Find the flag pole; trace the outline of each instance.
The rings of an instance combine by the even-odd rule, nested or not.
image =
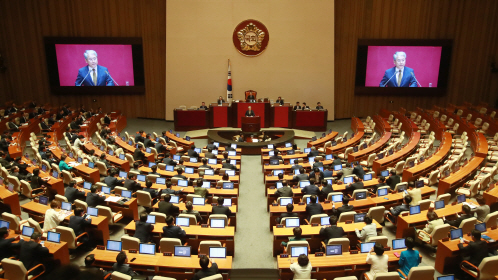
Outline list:
[[[227,102],[231,103],[232,101],[232,96],[233,98],[232,91],[232,83],[231,74],[230,63],[230,59],[228,59],[228,73],[227,90]]]

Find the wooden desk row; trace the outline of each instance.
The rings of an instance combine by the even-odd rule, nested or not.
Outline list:
[[[112,156],[106,153],[106,160],[110,162],[113,166],[115,166],[121,170],[128,172],[129,172],[130,168],[130,165],[128,160],[122,160],[115,156]],[[86,143],[85,142],[84,146],[87,152],[88,151],[94,150],[95,152],[95,156],[100,157],[104,152],[102,151],[91,142],[90,141]]]
[[[62,241],[60,243],[56,243],[45,241],[44,246],[49,249],[49,253],[53,256],[54,260],[59,260],[61,263],[61,265],[65,265],[70,263],[69,251],[67,243]],[[8,239],[13,238],[15,238],[19,235],[12,230],[9,230],[9,234],[7,237]],[[21,235],[21,238],[25,241],[29,241],[30,239],[31,238],[27,237]],[[19,241],[15,241],[16,243]]]
[[[176,171],[172,171],[160,170],[158,168],[157,173],[158,173],[163,177],[171,178],[178,174],[177,173]],[[222,180],[222,176],[218,175],[204,175],[204,180],[213,181],[217,182],[218,181]],[[187,174],[185,172],[181,175],[183,175],[188,178],[186,179],[193,180],[199,178],[199,173]],[[240,181],[240,177],[241,176],[238,175],[234,176],[229,176],[229,181],[239,183]],[[149,173],[153,171],[148,167],[143,166],[138,169],[142,172],[147,173]]]
[[[94,183],[100,182],[100,176],[99,172],[97,168],[90,168],[83,164],[78,163],[76,160],[67,156],[68,157],[64,160],[69,166],[74,165],[73,168],[76,172],[80,175],[87,181]],[[50,150],[56,159],[60,160],[63,153],[61,149],[57,144],[53,143],[53,144],[49,146],[48,150]],[[78,155],[72,155],[76,157]]]
[[[233,202],[233,198],[238,199],[239,191],[238,193],[238,188],[230,189],[218,189],[213,187],[209,189],[208,190],[208,194],[214,196],[232,197]],[[194,188],[193,186],[183,187],[175,185],[174,184],[171,188],[176,191],[180,190],[183,192],[178,196],[182,197],[186,197],[186,195],[190,194],[194,194]],[[165,185],[158,184],[154,183],[152,187],[152,188],[160,190],[161,189],[165,189]]]
[[[359,144],[364,135],[364,129],[365,129],[364,125],[359,118],[353,117],[351,120],[351,127],[354,133],[354,137],[353,135],[348,141],[344,142],[332,147],[328,147],[326,150],[326,154],[337,154],[345,151],[347,148],[355,146]]]
[[[332,132],[328,134],[324,137],[322,137],[314,141],[310,141],[306,144],[308,148],[313,147],[322,147],[324,146],[326,142],[334,140],[337,137],[338,133],[339,132],[333,131]]]

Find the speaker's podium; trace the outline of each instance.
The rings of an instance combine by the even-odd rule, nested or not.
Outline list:
[[[241,118],[241,126],[242,132],[246,133],[250,133],[259,132],[261,128],[261,121],[259,116],[251,117],[245,117],[245,116]]]

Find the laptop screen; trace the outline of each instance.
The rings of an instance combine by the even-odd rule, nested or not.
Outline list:
[[[231,148],[236,149],[237,148],[237,144],[231,144]]]
[[[211,185],[212,184],[208,181],[204,181],[202,187],[203,188],[209,189]]]
[[[146,178],[146,176],[144,175],[137,175],[137,177],[138,181],[143,182],[145,182]]]
[[[46,165],[42,165],[42,171],[45,172],[46,172],[47,168],[47,166]]]
[[[389,171],[387,170],[382,171],[380,172],[381,176],[387,177],[388,175],[389,177]]]
[[[84,189],[90,190],[92,185],[90,182],[84,182],[83,185]]]
[[[181,156],[179,155],[173,155],[173,160],[179,161],[181,158]]]
[[[175,246],[174,251],[174,256],[181,257],[190,257],[191,255],[191,247],[189,246]]]
[[[328,217],[321,217],[321,219],[320,223],[322,226],[326,225],[330,225],[330,218]]]
[[[154,162],[149,162],[148,166],[149,168],[156,165],[156,163]]]
[[[354,222],[357,223],[364,222],[365,216],[366,218],[367,213],[361,213],[359,214],[355,214],[354,217]]]
[[[327,256],[336,255],[342,255],[342,245],[327,245],[326,248],[326,254]]]
[[[292,147],[292,143],[285,143],[285,147]]]
[[[108,151],[109,155],[113,156],[114,155],[114,151],[111,149]],[[150,148],[148,148],[149,151],[146,152],[150,153],[150,149]]]
[[[156,184],[158,184],[165,185],[166,181],[166,178],[159,177],[157,178],[156,179]]]
[[[393,250],[403,249],[406,248],[405,241],[405,239],[396,239],[392,240],[392,246]]]
[[[9,229],[9,227],[10,223],[6,221],[2,220],[0,220],[0,228],[4,228],[4,227],[8,229]]]
[[[236,156],[236,151],[228,151],[228,156]]]
[[[52,175],[54,178],[58,178],[58,172],[57,171],[53,171]]]
[[[344,181],[345,184],[353,183],[353,177],[351,176],[349,177],[345,177],[343,181]]]
[[[366,199],[367,193],[365,192],[357,192],[355,196],[355,199],[358,200]]]
[[[156,218],[156,216],[154,215],[147,215],[147,218],[146,223],[155,224]]]
[[[120,171],[118,176],[121,178],[127,178],[127,174],[128,176],[127,172],[123,171]]]
[[[34,227],[24,226],[22,230],[22,235],[24,236],[31,237],[31,236],[34,232]]]
[[[354,146],[353,148],[353,152],[356,152],[354,153],[358,152],[359,149],[358,146]]]
[[[300,225],[300,223],[299,218],[286,218],[285,221],[285,226],[288,227],[299,227]]]
[[[214,155],[218,155],[219,153],[219,151],[217,150],[212,150],[212,152]]]
[[[277,176],[281,173],[284,173],[284,170],[274,170],[273,172],[273,176]]]
[[[44,205],[48,205],[48,197],[44,196],[40,196],[39,199],[39,203]]]
[[[208,164],[215,165],[217,164],[217,159],[208,159]]]
[[[198,159],[194,157],[192,157],[188,160],[193,163],[197,163],[198,161]]]
[[[457,228],[459,229],[455,229],[450,231],[450,235],[452,240],[457,239],[461,237],[463,237],[463,232],[461,228]]]
[[[291,247],[291,257],[299,257],[299,255],[304,254],[307,256],[308,254],[308,247],[306,246],[301,246],[297,247]]]
[[[295,151],[293,150],[289,150],[288,152],[287,150],[287,155],[294,155],[295,153]]]
[[[458,195],[457,198],[458,203],[462,203],[466,201],[466,199],[465,194],[461,194],[463,195]]]
[[[232,199],[230,198],[225,198],[223,204],[223,206],[228,206],[229,208],[232,204]]]
[[[210,227],[213,228],[225,228],[225,220],[223,219],[210,219]]]
[[[485,232],[486,230],[486,223],[478,223],[476,224],[475,225],[475,229],[481,232]],[[0,226],[1,228],[1,224]]]
[[[278,189],[283,187],[283,186],[282,182],[276,182],[276,188]]]
[[[209,250],[209,257],[212,258],[226,258],[226,247],[210,247]]]
[[[125,159],[125,155],[124,154],[120,154],[119,157],[120,160],[124,160]]]
[[[315,157],[308,157],[308,160],[309,164],[313,164],[315,159]]]
[[[270,151],[268,152],[269,156],[274,156],[275,152],[274,151]]]
[[[72,210],[72,206],[71,203],[67,202],[64,202],[64,200],[61,204],[61,209],[68,211],[71,211]]]
[[[95,167],[93,162],[88,162],[88,167],[90,168],[94,168]]]
[[[190,167],[186,167],[185,169],[185,173],[188,174],[193,174],[194,172],[194,168]]]
[[[193,197],[193,202],[192,200],[193,205],[205,205],[205,199],[202,197]]]
[[[102,192],[105,194],[110,194],[111,189],[109,188],[111,187],[103,186],[102,187]]]
[[[170,203],[177,204],[179,203],[179,196],[173,196],[175,195],[171,196]]]
[[[176,225],[178,226],[182,226],[189,227],[189,225],[190,219],[185,217],[177,217],[176,220]]]
[[[223,189],[234,189],[234,183],[232,182],[223,182]]]
[[[331,154],[329,154],[325,156],[325,159],[328,160],[333,160],[333,155]]]
[[[416,188],[420,188],[424,186],[424,182],[423,180],[419,180],[415,182],[415,184]]]
[[[294,170],[294,175],[299,175],[300,173],[301,172],[297,169]]]
[[[365,174],[364,177],[364,181],[367,181],[372,180],[372,174],[371,173],[369,174]]]
[[[214,170],[212,169],[205,169],[204,172],[205,175],[214,175]]]
[[[419,205],[415,206],[410,206],[410,215],[413,215],[418,214],[422,211],[421,210]]]
[[[279,160],[277,159],[271,159],[270,161],[270,165],[279,165]]]
[[[98,208],[88,207],[87,209],[87,213],[91,216],[98,216]]]
[[[60,233],[54,232],[49,231],[47,234],[47,241],[53,242],[56,243],[60,243]]]
[[[188,185],[188,181],[186,180],[181,179],[179,180],[178,181],[178,186],[187,187]]]
[[[230,165],[231,164],[235,166],[237,164],[237,160],[233,159],[231,159],[230,161]]]
[[[438,280],[455,280],[454,276],[452,275],[448,275],[450,276],[441,276],[436,279]]]
[[[274,145],[272,144],[268,144],[267,147],[269,149],[274,149]]]
[[[435,209],[438,210],[436,209],[441,209],[445,207],[445,203],[444,200],[439,200],[441,201],[436,201],[435,204]]]
[[[168,171],[174,171],[174,166],[172,165],[166,165],[165,170]]]
[[[131,199],[132,193],[131,191],[126,190],[122,190],[121,195],[123,197]]]
[[[213,146],[214,145],[219,148],[219,143],[217,142],[213,142]]]
[[[201,148],[195,148],[194,151],[198,153],[201,153]]]
[[[226,170],[225,173],[229,176],[235,176],[236,174],[235,175],[235,170]]]
[[[155,255],[155,244],[147,244],[141,243],[139,247],[139,254],[142,254]]]
[[[122,251],[122,243],[123,242],[119,241],[108,240],[106,249],[110,251],[115,251],[119,252]]]
[[[375,242],[369,242],[367,243],[361,243],[361,247],[360,249],[361,253],[368,253],[373,246],[374,248]]]
[[[310,182],[308,181],[301,181],[299,182],[300,188],[303,188],[310,185]]]
[[[379,197],[382,196],[386,196],[388,193],[388,189],[386,188],[382,188],[384,189],[378,189],[378,190],[377,192]]]
[[[285,206],[289,204],[293,204],[293,199],[291,198],[280,198],[280,206]]]
[[[337,194],[339,195],[332,195],[332,201],[335,202],[342,202],[343,196],[342,194]]]
[[[78,163],[82,163],[83,159],[80,157],[78,157],[77,160]]]
[[[304,151],[304,153],[308,153],[311,152],[311,148],[305,148]]]

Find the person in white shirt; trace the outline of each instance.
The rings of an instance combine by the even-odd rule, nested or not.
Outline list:
[[[51,208],[46,211],[44,220],[43,229],[44,232],[47,232],[53,229],[59,225],[61,221],[65,219],[65,213],[62,211],[57,211],[57,210],[60,206],[58,201],[53,200],[50,204]]]
[[[294,279],[310,279],[311,277],[311,273],[312,267],[307,256],[304,254],[300,254],[297,260],[297,263],[293,263],[291,258],[291,262],[290,269],[294,274],[293,280]]]
[[[420,201],[422,198],[420,189],[415,187],[415,183],[413,181],[408,183],[408,188],[407,193],[403,193],[403,197],[407,195],[411,196],[412,200],[410,203],[410,206],[414,206],[419,205]]]
[[[389,257],[386,255],[384,255],[384,249],[380,243],[376,243],[375,246],[372,247],[370,251],[367,255],[366,262],[367,264],[371,264],[371,268],[369,272],[365,272],[365,273],[368,277],[368,279],[374,279],[376,274],[379,273],[387,273],[388,271],[388,261]],[[372,254],[372,251],[374,251],[375,255]]]
[[[79,135],[77,139],[75,140],[74,145],[73,145],[76,151],[79,151],[84,144],[85,140],[84,141],[84,137],[83,135]]]
[[[355,230],[357,237],[365,242],[369,242],[370,238],[373,237],[377,236],[377,231],[376,224],[372,223],[372,219],[369,217],[365,217],[364,221],[366,224],[367,225],[362,228],[361,232],[357,229],[355,229]]]

